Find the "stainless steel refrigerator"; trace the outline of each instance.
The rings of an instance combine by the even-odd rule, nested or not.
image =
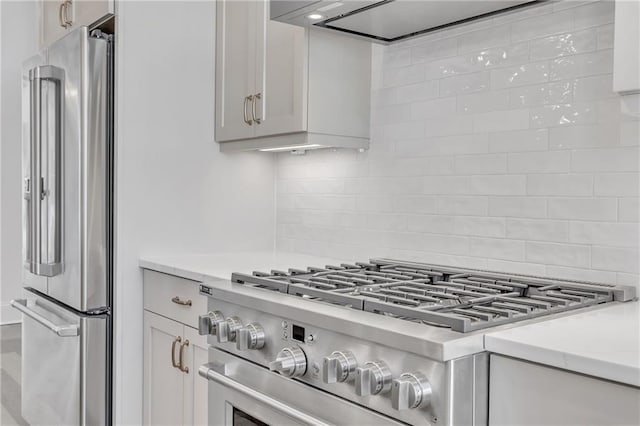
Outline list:
[[[12,305],[23,313],[22,342],[22,415],[30,424],[67,425],[99,425],[111,423],[111,406],[113,239],[113,36],[81,26],[24,63],[22,112],[23,118],[23,252],[24,266],[23,281],[26,298],[12,301]]]

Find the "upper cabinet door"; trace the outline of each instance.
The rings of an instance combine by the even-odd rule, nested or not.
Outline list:
[[[269,2],[257,2],[256,37],[256,90],[254,94],[255,108],[255,116],[256,136],[264,136],[305,131],[307,127],[307,64],[306,57],[308,53],[307,46],[306,32],[304,28],[269,20]]]
[[[41,47],[46,47],[63,36],[67,31],[68,24],[66,22],[67,18],[70,18],[72,11],[66,9],[70,3],[65,4],[63,0],[57,1],[50,1],[42,0],[40,3],[40,43]],[[64,16],[66,11],[67,17]]]
[[[216,103],[216,141],[224,141],[254,137],[255,132],[255,126],[252,119],[252,96],[255,92],[255,56],[256,12],[261,2],[232,0],[218,0],[216,12],[216,91],[215,95]]]

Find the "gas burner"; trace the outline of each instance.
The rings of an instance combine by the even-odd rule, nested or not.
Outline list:
[[[232,282],[280,292],[285,294],[385,315],[405,320],[450,328],[454,331],[463,333],[509,323],[608,302],[629,300],[636,296],[632,288],[613,285],[519,275],[382,259],[373,259],[368,262],[358,262],[351,264],[329,265],[323,268],[309,267],[305,270],[291,268],[287,271],[255,272],[251,275],[238,273],[232,275]]]

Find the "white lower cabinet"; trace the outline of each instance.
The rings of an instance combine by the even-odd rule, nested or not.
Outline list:
[[[492,354],[490,360],[489,426],[533,426],[582,425],[640,425],[640,388],[554,368],[503,356]]]
[[[207,362],[208,354],[206,336],[200,336],[195,328],[182,322],[197,323],[197,316],[193,312],[194,319],[184,317],[184,311],[198,304],[197,296],[188,293],[197,293],[197,283],[168,275],[145,270],[144,350],[144,383],[143,424],[148,425],[208,425],[207,380],[198,375],[198,368]],[[187,300],[193,304],[185,305],[175,303],[171,306],[165,306],[158,302],[165,293],[174,295],[173,299],[182,302]],[[155,307],[164,315],[151,311]],[[163,316],[171,314],[174,318]]]

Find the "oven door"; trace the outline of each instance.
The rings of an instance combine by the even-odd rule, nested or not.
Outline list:
[[[199,374],[209,380],[208,394],[209,402],[209,424],[217,426],[234,426],[337,425],[352,425],[356,424],[377,425],[399,425],[403,424],[392,419],[338,397],[333,396],[303,383],[284,377],[265,368],[214,348],[209,348],[209,363],[200,367]]]

